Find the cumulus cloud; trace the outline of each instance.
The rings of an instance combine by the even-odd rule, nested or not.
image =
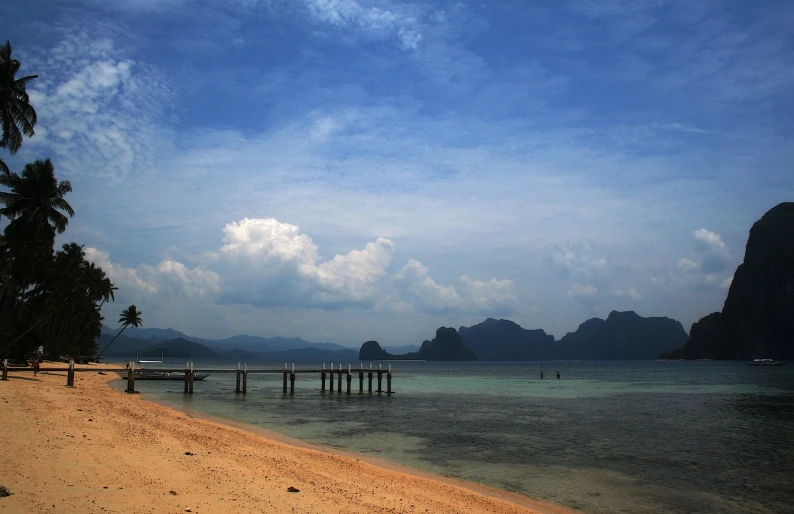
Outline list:
[[[389,239],[378,238],[360,250],[353,250],[343,255],[337,255],[325,262],[320,262],[319,251],[311,237],[300,232],[299,227],[273,219],[245,219],[224,226],[223,245],[215,255],[223,263],[234,265],[226,268],[230,280],[225,298],[236,303],[271,304],[322,305],[362,303],[374,303],[377,291],[376,283],[385,274],[393,255],[393,244]]]
[[[675,267],[669,271],[666,277],[653,277],[650,282],[670,291],[684,287],[693,287],[697,289],[713,289],[718,287],[725,288],[729,287],[732,277],[725,278],[724,273],[732,260],[727,246],[720,235],[704,228],[700,228],[692,232],[694,243],[693,252],[688,256],[679,258]]]
[[[565,245],[556,245],[551,248],[547,261],[548,266],[572,277],[579,279],[584,279],[596,276],[603,276],[607,274],[609,267],[607,259],[598,249],[594,243],[588,240],[584,240],[577,244]]]
[[[341,29],[357,31],[367,37],[381,39],[395,37],[403,50],[416,50],[422,38],[421,26],[415,15],[411,11],[417,7],[409,4],[403,6],[386,4],[384,7],[365,5],[355,0],[303,0],[310,18],[316,22],[332,26]]]
[[[459,288],[439,284],[430,275],[429,269],[420,262],[411,258],[392,278],[397,293],[418,310],[431,313],[467,312],[488,313],[494,312],[507,313],[515,308],[517,302],[513,281],[492,279],[488,281],[473,280],[466,275],[462,276]]]
[[[181,296],[202,299],[212,299],[220,290],[220,277],[217,273],[200,267],[190,268],[179,262],[169,259],[165,259],[155,266],[141,264],[135,268],[127,267],[112,261],[108,253],[90,247],[85,249],[86,259],[96,264],[103,269],[114,284],[121,289],[127,289],[127,293],[133,295],[152,295],[174,297]]]

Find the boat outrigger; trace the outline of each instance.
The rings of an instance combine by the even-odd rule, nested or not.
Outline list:
[[[138,355],[136,355],[136,359],[137,363],[163,363],[164,361],[164,353],[165,352],[161,351],[161,356],[160,360],[141,360]]]
[[[784,361],[779,361],[771,359],[754,359],[753,361],[749,361],[747,364],[751,366],[782,366],[784,363]]]
[[[134,380],[160,380],[185,381],[185,372],[161,371],[149,369],[138,369],[134,370]],[[210,372],[193,372],[193,381],[199,381],[203,380],[209,376]],[[118,373],[122,378],[126,378],[128,372],[124,371],[119,371]]]

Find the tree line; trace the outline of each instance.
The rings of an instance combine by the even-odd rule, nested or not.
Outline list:
[[[72,190],[70,181],[57,181],[54,166],[50,159],[37,160],[24,166],[20,173],[11,172],[0,151],[0,227],[4,226],[0,239],[0,358],[24,358],[43,345],[45,355],[51,358],[93,356],[97,353],[96,341],[102,330],[101,308],[106,302],[113,301],[116,288],[102,269],[86,259],[83,246],[73,242],[55,249],[55,235],[64,233],[70,218],[76,214],[65,198]],[[21,148],[24,137],[33,137],[37,119],[35,109],[30,103],[26,88],[38,75],[16,78],[22,64],[12,57],[10,41],[0,47],[0,149],[13,155]],[[123,328],[141,325],[141,313],[132,305],[123,311],[119,321]]]

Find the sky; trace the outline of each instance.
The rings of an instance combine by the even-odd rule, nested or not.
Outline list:
[[[781,201],[794,201],[794,3],[789,1],[673,0],[490,0],[486,2],[427,0],[4,0],[0,6],[0,40],[9,39],[23,75],[40,75],[28,90],[38,117],[36,133],[8,163],[16,172],[33,159],[51,157],[58,178],[73,183],[67,199],[77,213],[57,243],[77,241],[118,287],[115,301],[102,309],[108,326],[115,326],[120,310],[133,303],[142,311],[144,327],[173,328],[195,336],[216,338],[240,334],[299,337],[356,347],[372,338],[384,344],[419,344],[441,326],[470,326],[490,317],[510,319],[529,329],[541,328],[559,338],[587,319],[619,310],[678,319],[687,331],[695,320],[721,308],[753,222]]]

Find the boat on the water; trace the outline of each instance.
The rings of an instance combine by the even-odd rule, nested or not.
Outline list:
[[[135,369],[134,374],[134,378],[137,380],[164,380],[185,381],[185,372],[172,372],[142,369],[144,370]],[[193,372],[193,381],[199,381],[203,380],[209,376],[210,372],[201,372],[203,373]],[[123,379],[127,377],[127,372],[119,372]]]
[[[782,366],[784,363],[784,361],[779,361],[771,359],[755,359],[752,361],[750,361],[746,364],[753,366]]]

